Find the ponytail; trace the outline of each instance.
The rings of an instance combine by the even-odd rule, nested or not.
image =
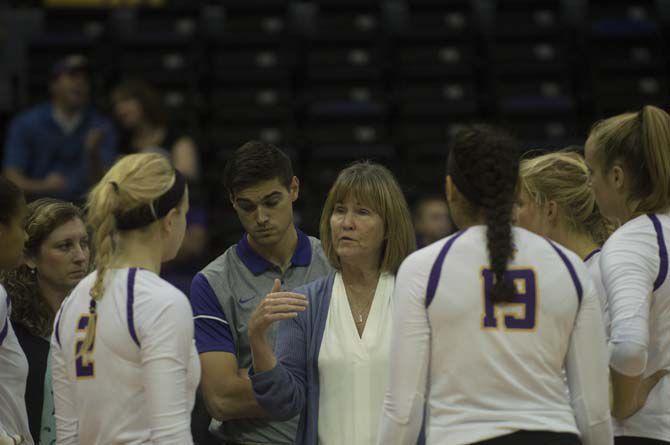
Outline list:
[[[650,213],[662,213],[670,209],[670,115],[658,107],[647,105],[636,113],[627,113],[615,116],[596,123],[590,132],[589,140],[597,150],[596,154],[605,171],[609,171],[615,162],[621,162],[630,181],[628,200],[636,204],[632,209],[635,215]]]
[[[650,183],[650,193],[643,197],[636,210],[641,213],[662,213],[670,207],[670,115],[659,108],[652,106],[645,106],[640,111],[642,147]]]
[[[77,352],[78,357],[91,350],[94,342],[97,320],[97,306],[105,291],[104,286],[105,277],[116,252],[115,237],[118,232],[117,217],[120,213],[150,205],[153,212],[153,202],[167,191],[175,183],[176,177],[175,171],[167,158],[155,153],[127,155],[115,164],[89,194],[87,207],[88,211],[88,223],[94,228],[93,247],[96,253],[95,265],[97,274],[90,292],[90,317],[83,343]]]
[[[495,278],[493,286],[488,297],[495,303],[513,300],[515,293],[512,283],[505,279],[508,261],[512,259],[514,253],[512,227],[511,222],[515,191],[515,184],[508,179],[495,165],[497,160],[493,156],[482,163],[487,164],[491,177],[490,190],[497,190],[497,194],[487,196],[483,201],[485,219],[487,228],[486,232],[490,266]]]
[[[515,139],[502,130],[486,125],[476,125],[460,131],[454,138],[451,148],[449,170],[455,174],[451,175],[455,185],[466,198],[473,210],[483,212],[487,228],[486,233],[490,266],[495,278],[493,286],[486,297],[495,303],[513,301],[516,293],[512,283],[505,279],[508,263],[514,255],[512,224],[512,211],[516,196],[516,191],[519,169],[519,146]]]

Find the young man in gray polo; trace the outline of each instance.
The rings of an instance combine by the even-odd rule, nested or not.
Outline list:
[[[246,232],[238,243],[227,250],[195,276],[192,283],[190,297],[194,313],[196,343],[200,357],[202,369],[201,390],[208,410],[214,419],[210,429],[225,444],[293,444],[298,418],[285,422],[269,421],[255,400],[246,371],[252,364],[247,331],[248,319],[258,303],[271,291],[275,279],[280,279],[283,289],[290,290],[330,273],[330,267],[318,240],[302,233],[293,225],[293,204],[299,195],[299,181],[293,174],[290,159],[278,148],[266,143],[251,141],[239,148],[225,167],[224,182],[234,208]]]

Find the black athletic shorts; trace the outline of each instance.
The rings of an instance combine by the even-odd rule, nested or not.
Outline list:
[[[519,431],[512,434],[501,436],[474,444],[472,445],[582,445],[581,441],[577,435],[568,433],[561,433],[542,431]]]

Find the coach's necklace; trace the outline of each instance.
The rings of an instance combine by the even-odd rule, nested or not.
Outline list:
[[[355,307],[350,298],[349,303],[351,308],[354,313],[354,320],[356,324],[363,324],[368,314],[374,299],[374,295],[370,299],[365,308],[361,309]]]

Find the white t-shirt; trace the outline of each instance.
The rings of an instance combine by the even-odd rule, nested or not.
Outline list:
[[[15,334],[10,321],[11,306],[5,289],[0,284],[0,435],[21,435],[26,439],[26,443],[32,445],[33,441],[30,434],[25,401],[26,380],[28,373],[28,362]]]
[[[394,286],[394,275],[381,274],[362,336],[358,334],[351,311],[341,274],[337,273],[334,280],[332,294],[318,360],[320,386],[318,427],[319,445],[367,445],[375,443],[378,431],[379,414],[381,410],[388,376],[390,338],[392,318],[392,297]]]
[[[603,322],[603,325],[605,329],[606,339],[609,340],[610,334],[610,326],[611,324],[609,310],[609,305],[606,292],[603,284],[600,266],[600,261],[601,249],[597,249],[586,257],[584,261],[590,274],[598,296],[601,306]]]
[[[156,444],[188,445],[193,443],[190,431],[190,418],[200,374],[200,366],[193,338],[193,317],[190,305],[184,294],[149,270],[133,269],[112,269],[106,274],[104,295],[97,303],[97,323],[94,348],[82,358],[75,358],[75,350],[81,345],[90,316],[89,307],[91,299],[89,292],[95,281],[95,272],[82,280],[63,304],[57,316],[52,341],[52,369],[58,445]]]
[[[391,371],[380,428],[379,444],[413,444],[419,432],[426,404],[426,440],[428,444],[461,445],[485,440],[523,430],[580,433],[584,445],[610,445],[613,439],[608,400],[608,363],[600,305],[590,277],[581,259],[566,249],[523,229],[513,228],[515,257],[508,266],[508,278],[513,279],[518,293],[514,303],[493,305],[485,298],[484,288],[493,284],[493,275],[490,271],[485,226],[474,226],[412,254],[402,265],[396,279],[394,319],[391,347]],[[568,392],[563,372],[564,365],[567,375]]]
[[[670,369],[670,281],[668,277],[668,253],[670,237],[670,215],[640,215],[620,227],[608,240],[602,250],[600,261],[603,280],[609,303],[611,318],[611,334],[612,366],[617,370],[616,358],[621,349],[631,345],[646,352],[647,358],[644,370],[644,378],[662,369]],[[639,412],[622,422],[615,422],[615,432],[617,436],[635,436],[670,441],[670,379],[667,375],[655,387],[650,394],[645,405]]]

